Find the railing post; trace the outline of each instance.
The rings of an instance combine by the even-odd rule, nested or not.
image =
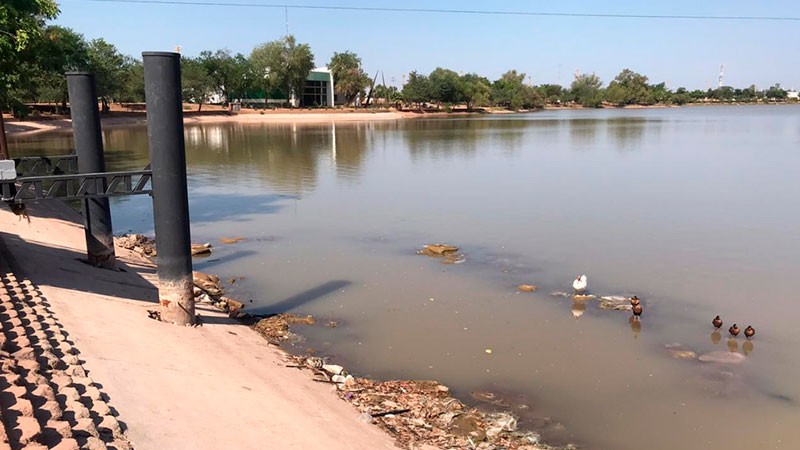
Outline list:
[[[98,109],[95,78],[93,74],[85,72],[70,72],[66,74],[75,147],[78,158],[78,173],[98,173],[105,172],[105,165],[99,113]],[[83,200],[83,204],[88,261],[91,265],[108,269],[116,269],[112,222],[108,198],[91,198]],[[107,184],[103,181],[98,188],[105,190]]]
[[[159,296],[162,320],[181,325],[193,325],[195,321],[188,198],[180,74],[180,54],[168,52],[143,52],[143,59],[148,136],[152,174],[152,182],[159,283]]]

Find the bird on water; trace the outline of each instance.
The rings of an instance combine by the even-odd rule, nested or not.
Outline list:
[[[632,307],[640,304],[640,299],[637,297],[639,296],[634,295],[629,300]]]
[[[712,325],[713,325],[715,329],[720,329],[723,324],[723,322],[719,315],[717,315],[712,321]]]
[[[729,329],[729,334],[730,332],[731,336],[736,337],[740,332],[740,330],[737,324],[733,324]]]
[[[577,277],[576,278],[573,282],[573,287],[576,292],[582,292],[586,290],[588,284],[588,280],[587,276],[584,274]]]
[[[641,304],[637,304],[633,306],[632,311],[633,313],[637,318],[642,315],[643,311]]]
[[[745,336],[749,339],[753,337],[754,336],[756,332],[754,328],[752,326],[748,326],[744,331]]]

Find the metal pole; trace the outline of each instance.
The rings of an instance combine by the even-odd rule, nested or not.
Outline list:
[[[143,58],[148,136],[151,162],[155,230],[158,255],[159,297],[162,320],[181,325],[193,325],[195,321],[188,198],[181,90],[180,63],[180,54],[168,52],[143,52]]]
[[[96,173],[105,172],[105,165],[100,121],[97,103],[96,85],[94,74],[85,72],[70,72],[66,73],[75,146],[78,159],[78,173]],[[108,198],[90,198],[83,201],[88,260],[94,266],[115,270],[116,266],[111,216]],[[100,187],[105,191],[106,183],[102,182]]]
[[[6,137],[3,114],[1,103],[0,105],[0,160],[10,159],[10,154],[8,148]]]

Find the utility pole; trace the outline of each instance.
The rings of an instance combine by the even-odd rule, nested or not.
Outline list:
[[[723,85],[724,67],[721,63],[719,69],[718,88],[721,88]]]

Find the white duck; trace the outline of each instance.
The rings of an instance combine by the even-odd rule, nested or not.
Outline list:
[[[584,274],[579,276],[573,281],[573,287],[576,292],[582,292],[586,290],[588,282],[588,277]]]

